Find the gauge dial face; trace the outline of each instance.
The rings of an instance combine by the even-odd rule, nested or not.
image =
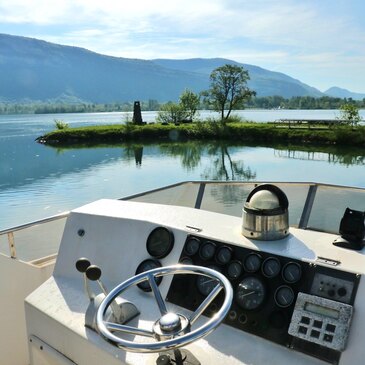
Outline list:
[[[208,296],[218,283],[218,280],[206,276],[200,275],[199,275],[196,280],[196,284],[199,292],[204,296]],[[214,269],[212,270],[220,271],[219,267],[213,266],[209,266],[209,268]]]
[[[289,286],[283,285],[278,288],[275,293],[275,301],[278,306],[284,308],[289,306],[293,303],[295,296],[294,291]]]
[[[289,262],[284,266],[283,271],[283,279],[288,283],[294,283],[298,282],[301,278],[302,274],[301,266],[297,263],[293,262]]]
[[[252,310],[256,309],[263,303],[265,299],[266,291],[264,285],[260,279],[254,276],[250,276],[243,279],[239,284],[237,288],[236,295],[236,301],[243,309],[248,310]]]
[[[136,270],[135,276],[143,272],[160,267],[162,266],[160,262],[158,260],[152,259],[147,259],[140,263]],[[149,292],[152,290],[147,280],[137,284],[138,287],[144,291]],[[155,280],[157,285],[161,285],[160,284],[162,280],[162,277],[156,277]]]
[[[180,264],[189,265],[193,265],[193,261],[192,258],[185,256],[186,257],[182,257],[179,262]]]
[[[244,261],[244,267],[247,272],[251,272],[252,273],[257,271],[260,269],[262,260],[260,256],[258,254],[252,253],[248,255],[247,255]]]
[[[174,236],[171,231],[164,227],[157,227],[152,231],[148,237],[146,245],[147,250],[150,255],[155,258],[162,258],[167,256],[171,251],[173,247],[174,243]]]
[[[277,258],[273,257],[268,257],[264,262],[262,268],[263,275],[269,278],[272,278],[276,276],[280,273],[281,267],[280,261]]]
[[[223,246],[219,248],[216,255],[216,260],[219,264],[224,265],[231,261],[232,257],[232,251],[229,247],[225,246]]]
[[[215,254],[216,250],[216,246],[213,242],[207,241],[200,247],[199,256],[200,254],[201,259],[205,260],[209,260],[213,258]]]
[[[185,253],[190,256],[192,256],[196,254],[199,250],[200,246],[200,242],[198,239],[194,238],[189,238],[186,243],[184,249]]]
[[[238,279],[242,273],[243,269],[242,265],[240,261],[233,261],[228,265],[227,270],[227,274],[230,279]]]

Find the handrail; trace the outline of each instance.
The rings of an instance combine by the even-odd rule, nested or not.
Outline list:
[[[66,211],[57,215],[52,216],[35,221],[30,222],[25,224],[10,228],[4,230],[0,230],[0,235],[11,233],[25,229],[36,225],[50,222],[59,219],[64,218],[68,216],[70,212]]]
[[[70,211],[67,211],[56,215],[31,222],[18,226],[0,231],[0,236],[5,235],[7,235],[7,237],[9,248],[10,257],[16,260],[17,256],[15,243],[14,234],[15,232],[30,228],[36,226],[40,224],[48,223],[56,220],[65,218],[69,215]]]

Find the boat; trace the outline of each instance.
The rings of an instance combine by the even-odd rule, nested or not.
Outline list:
[[[0,359],[3,365],[178,364],[280,365],[284,364],[311,365],[329,364],[350,365],[365,364],[365,264],[364,231],[365,189],[315,183],[190,181],[169,186],[118,200],[102,199],[56,216],[0,231],[1,309]]]

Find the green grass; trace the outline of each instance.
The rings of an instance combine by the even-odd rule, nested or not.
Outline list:
[[[222,140],[238,142],[271,143],[319,144],[323,145],[330,144],[348,146],[365,146],[365,127],[361,126],[354,128],[347,126],[341,126],[329,129],[324,129],[320,126],[316,129],[300,129],[278,128],[270,123],[236,122],[222,123],[218,122],[206,121],[178,125],[170,124],[166,125],[158,124],[149,124],[141,126],[131,124],[121,125],[108,125],[56,130],[38,138],[36,141],[54,146],[79,145],[93,145],[105,143],[109,144],[140,141],[149,142],[200,140]]]

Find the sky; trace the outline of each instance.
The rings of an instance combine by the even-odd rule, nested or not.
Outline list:
[[[220,57],[258,66],[274,71],[282,72],[322,91],[334,86],[365,94],[365,0],[161,0],[46,0],[0,0],[0,33],[36,38],[60,44],[82,47],[103,54],[121,57],[144,59],[165,58],[181,59],[192,58],[211,58]]]

